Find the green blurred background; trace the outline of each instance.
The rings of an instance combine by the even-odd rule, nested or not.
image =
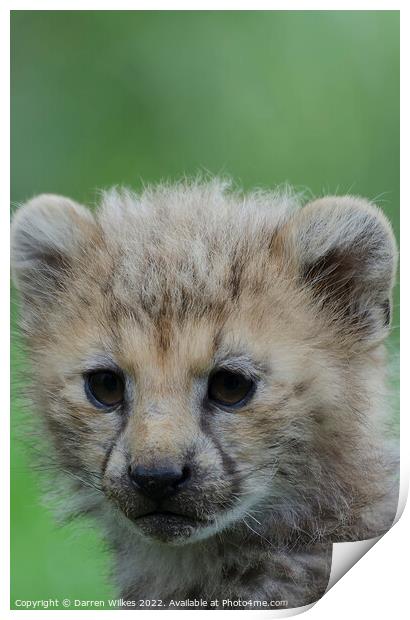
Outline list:
[[[270,187],[285,181],[315,194],[352,192],[375,199],[391,219],[397,234],[399,223],[399,13],[395,11],[260,12],[14,11],[11,18],[12,42],[12,162],[11,197],[14,205],[39,192],[61,193],[85,202],[95,201],[95,189],[123,183],[138,189],[144,183],[174,178],[203,171],[232,176],[236,183],[247,189],[257,186]],[[77,523],[60,529],[40,499],[39,485],[24,443],[17,438],[24,428],[24,417],[19,401],[21,385],[17,372],[22,363],[16,336],[13,340],[12,472],[12,608],[16,599],[103,599],[114,594],[108,577],[109,557],[91,523]],[[390,346],[396,360],[398,347],[398,313],[396,309]],[[396,401],[398,375],[394,372],[392,400]]]

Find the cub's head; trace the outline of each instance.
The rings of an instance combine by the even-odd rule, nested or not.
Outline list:
[[[268,520],[300,527],[303,520],[317,523],[321,515],[347,519],[357,498],[362,502],[356,481],[362,473],[369,487],[373,476],[365,457],[370,420],[376,415],[383,363],[380,344],[388,332],[396,250],[390,226],[379,210],[361,198],[326,197],[300,208],[289,194],[230,194],[215,184],[163,186],[137,196],[127,191],[105,193],[95,213],[62,196],[42,195],[26,203],[15,215],[12,228],[13,278],[21,296],[21,321],[31,359],[36,409],[43,417],[61,467],[82,493],[92,495],[102,508],[126,517],[138,536],[175,544],[198,540],[231,527],[257,529]]]

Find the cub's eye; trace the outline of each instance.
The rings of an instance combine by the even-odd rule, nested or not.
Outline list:
[[[88,398],[93,405],[102,408],[111,408],[121,403],[124,396],[124,382],[120,375],[110,370],[102,370],[88,373],[85,377],[85,391]]]
[[[211,375],[208,386],[208,398],[217,403],[226,406],[237,406],[245,403],[252,395],[255,389],[255,385],[254,381],[246,377],[241,374],[226,370],[220,370]]]

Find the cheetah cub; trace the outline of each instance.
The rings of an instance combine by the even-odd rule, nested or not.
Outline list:
[[[332,542],[369,538],[386,531],[394,518],[397,488],[394,450],[389,449],[384,425],[385,339],[389,330],[392,289],[396,265],[396,247],[390,225],[379,209],[362,198],[330,196],[301,206],[290,190],[242,194],[217,181],[155,186],[138,195],[126,189],[106,191],[94,212],[67,198],[41,194],[18,209],[12,225],[12,269],[21,302],[21,324],[32,368],[33,406],[60,474],[56,487],[65,479],[77,513],[93,515],[103,528],[114,555],[116,580],[125,606],[140,605],[140,600],[155,599],[158,607],[171,608],[199,599],[203,607],[259,607],[263,601],[284,601],[290,608],[311,603],[325,592],[330,571]]]

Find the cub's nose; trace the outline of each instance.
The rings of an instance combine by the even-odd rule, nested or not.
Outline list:
[[[171,466],[151,468],[147,468],[139,465],[129,467],[128,472],[133,485],[139,492],[152,499],[159,500],[164,499],[178,492],[184,483],[190,478],[191,472],[189,466],[184,466],[183,468]]]

